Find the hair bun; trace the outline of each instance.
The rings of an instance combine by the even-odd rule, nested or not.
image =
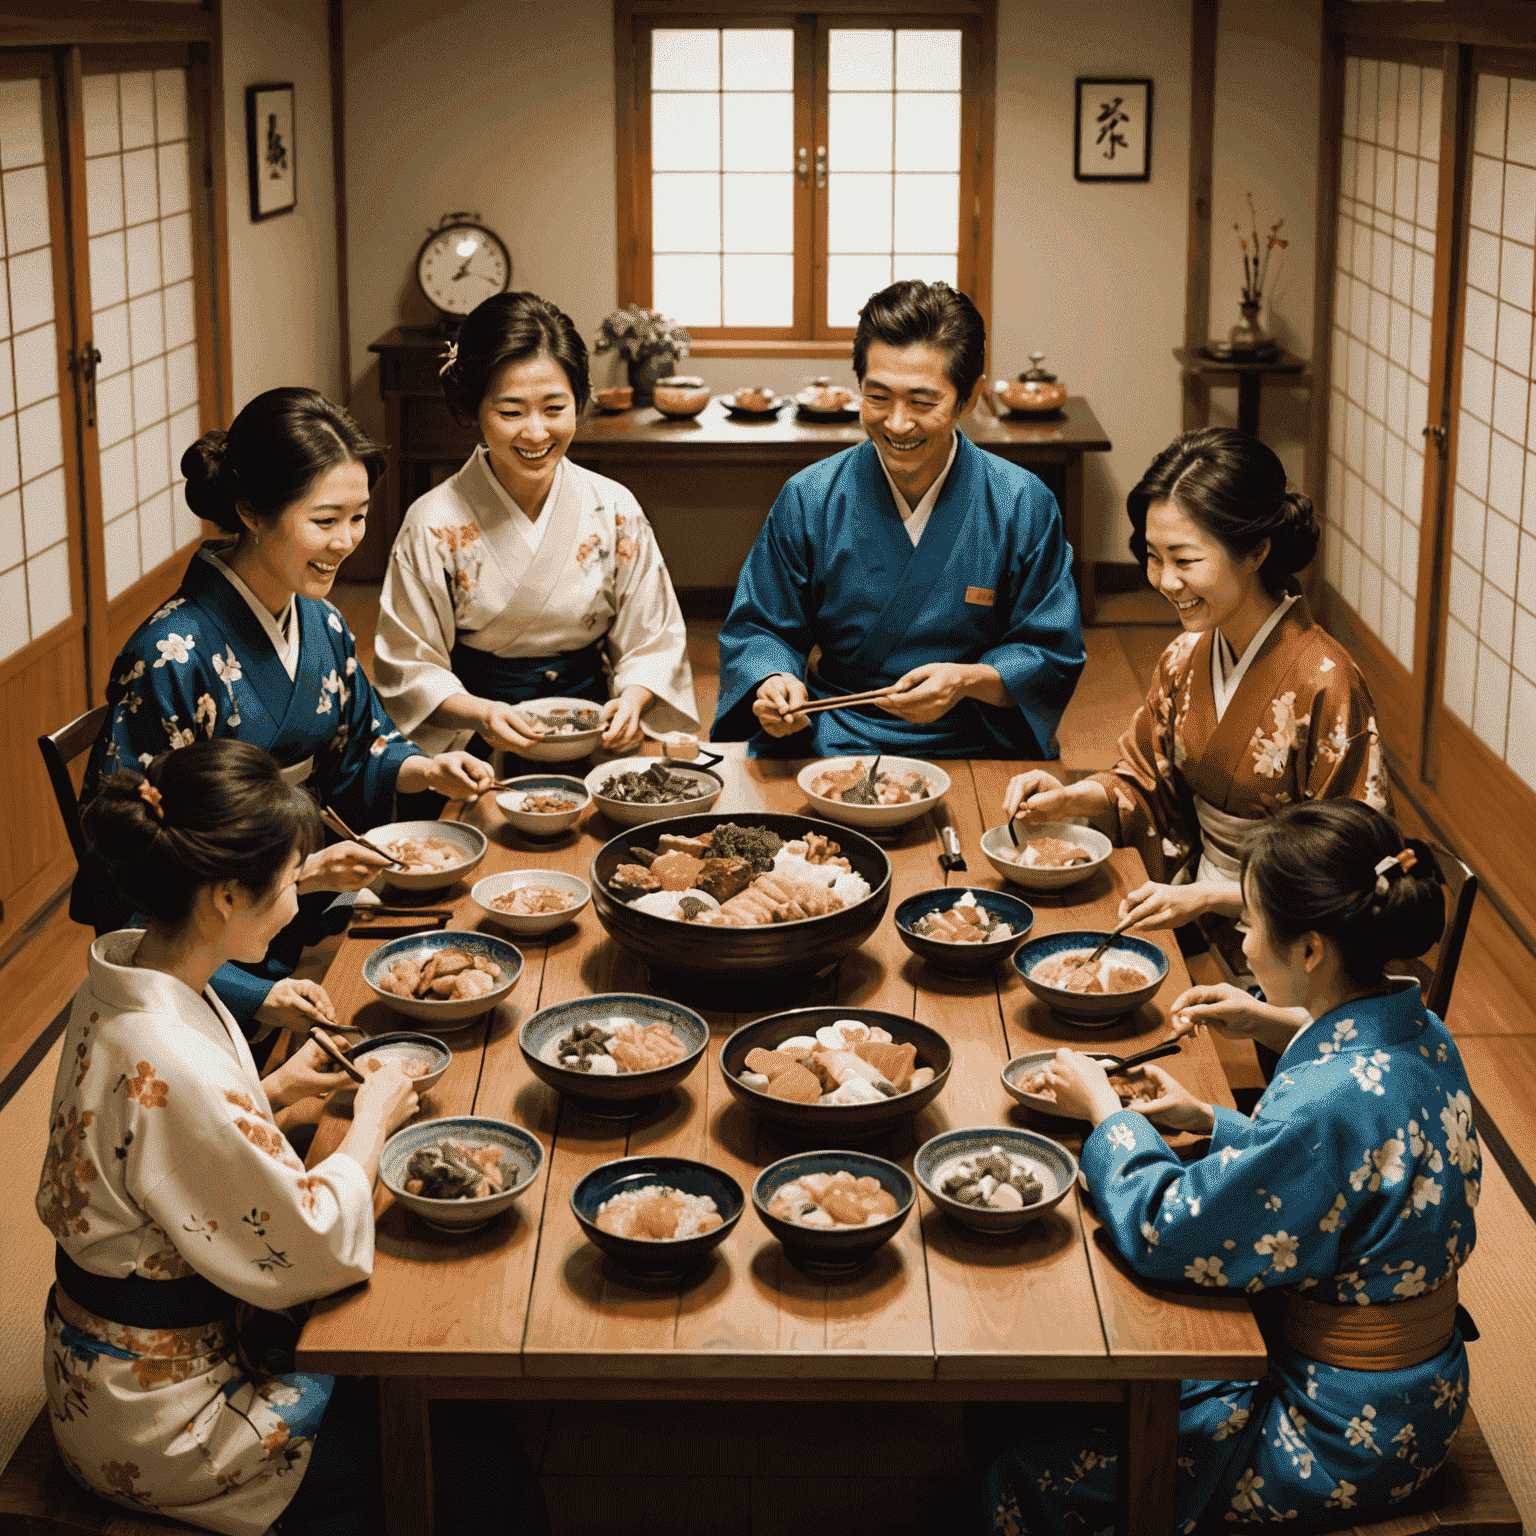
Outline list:
[[[1299,491],[1287,488],[1284,492],[1276,512],[1274,527],[1269,534],[1270,550],[1261,569],[1261,577],[1275,591],[1282,580],[1305,568],[1314,559],[1320,539],[1320,531],[1316,523],[1311,499]]]
[[[237,534],[241,527],[235,507],[236,499],[229,484],[230,477],[227,456],[228,433],[221,429],[214,429],[204,434],[186,449],[179,462],[185,480],[184,491],[188,505],[199,517]]]

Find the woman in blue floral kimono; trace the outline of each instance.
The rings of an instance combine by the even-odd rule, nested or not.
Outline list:
[[[188,503],[197,514],[233,537],[200,547],[175,596],[135,631],[112,668],[106,699],[112,713],[88,760],[81,804],[89,804],[104,776],[125,767],[137,771],[159,753],[201,740],[235,736],[271,751],[290,784],[305,784],[359,832],[392,818],[394,794],[430,788],[450,798],[467,798],[492,777],[489,768],[461,752],[426,755],[396,730],[356,660],[354,638],[328,596],[339,566],[362,540],[370,493],[384,469],[384,456],[345,412],[312,390],[275,389],[249,402],[226,432],[207,432],[182,458]],[[384,862],[352,842],[322,848],[307,860],[301,875],[299,916],[276,937],[264,961],[223,967],[214,988],[242,1025],[303,1025],[330,1012],[317,984],[289,980],[303,946],[323,936],[334,893],[358,889],[377,875]],[[76,879],[70,915],[101,932],[125,926],[131,915],[97,867]]]
[[[1291,806],[1248,834],[1242,868],[1247,958],[1266,995],[1249,1032],[1293,1031],[1292,1008],[1310,1021],[1290,1041],[1252,1118],[1196,1101],[1159,1067],[1144,1068],[1160,1093],[1141,1113],[1123,1108],[1094,1057],[1061,1050],[1051,1073],[1058,1104],[1095,1124],[1080,1158],[1096,1207],[1121,1254],[1147,1279],[1250,1292],[1269,1345],[1269,1374],[1263,1381],[1185,1382],[1180,1413],[1175,1525],[1183,1533],[1206,1521],[1227,1528],[1289,1520],[1306,1530],[1375,1520],[1422,1485],[1444,1461],[1467,1405],[1470,1321],[1457,1305],[1457,1273],[1473,1248],[1481,1162],[1467,1079],[1450,1033],[1421,1003],[1416,984],[1384,975],[1390,957],[1424,952],[1441,933],[1444,897],[1429,848],[1402,840],[1385,816],[1352,799]],[[1113,1524],[1117,1447],[1107,1431],[1068,1434],[1048,1423],[994,1463],[985,1481],[985,1530],[1006,1535],[1099,1531]],[[1151,1123],[1211,1134],[1209,1155],[1186,1165]]]

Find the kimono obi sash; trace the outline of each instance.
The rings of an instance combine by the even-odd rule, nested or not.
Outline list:
[[[1281,1325],[1286,1344],[1308,1358],[1337,1368],[1364,1371],[1404,1370],[1433,1359],[1452,1345],[1459,1318],[1467,1318],[1459,1309],[1457,1279],[1454,1273],[1448,1281],[1425,1296],[1366,1307],[1319,1302],[1297,1293],[1286,1293]],[[1468,1338],[1478,1336],[1468,1317],[1463,1329]]]
[[[605,639],[600,639],[585,647],[550,657],[523,657],[503,658],[466,644],[462,631],[449,656],[453,671],[469,693],[500,702],[515,704],[546,696],[578,697],[606,704],[608,697],[608,682],[604,665]]]
[[[189,1328],[232,1319],[237,1301],[201,1275],[154,1281],[141,1276],[109,1277],[93,1274],[78,1266],[61,1246],[55,1249],[55,1275],[58,1288],[79,1308],[107,1321],[127,1327],[149,1329]]]
[[[1202,834],[1201,866],[1197,878],[1226,880],[1235,883],[1239,881],[1241,872],[1240,842],[1247,829],[1258,824],[1259,818],[1241,818],[1220,810],[1195,795],[1194,806]]]

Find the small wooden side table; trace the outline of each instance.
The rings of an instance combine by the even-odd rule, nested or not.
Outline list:
[[[1312,379],[1307,361],[1282,350],[1266,360],[1220,360],[1208,357],[1200,349],[1179,347],[1172,350],[1180,365],[1186,391],[1197,381],[1207,388],[1235,385],[1238,391],[1237,427],[1240,431],[1258,438],[1262,386],[1267,378],[1282,378],[1286,385],[1310,386]]]

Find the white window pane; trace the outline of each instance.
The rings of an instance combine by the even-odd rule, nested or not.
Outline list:
[[[135,507],[137,500],[133,446],[131,440],[126,440],[101,451],[99,462],[104,521],[110,521]]]
[[[134,440],[136,471],[141,501],[145,501],[156,492],[168,488],[171,482],[168,428],[164,420],[139,431]]]
[[[730,326],[790,327],[793,323],[793,257],[788,255],[726,255],[723,264],[723,324]]]
[[[1479,650],[1473,730],[1495,752],[1502,757],[1505,745],[1510,679],[1510,669],[1507,662],[1496,656],[1484,645]]]
[[[896,85],[898,90],[959,91],[961,87],[961,32],[957,30],[933,30],[901,29],[896,36]]]
[[[651,35],[652,65],[652,90],[718,90],[720,83],[720,32],[715,29],[655,29]]]
[[[183,212],[190,208],[190,178],[187,142],[182,142],[160,147],[157,152],[160,212],[164,214]]]
[[[1517,374],[1508,368],[1498,367],[1495,371],[1492,423],[1496,430],[1517,443],[1522,443],[1525,436],[1527,401],[1529,387],[1525,374]],[[1516,481],[1516,498],[1518,503],[1518,475]]]
[[[21,493],[26,545],[29,554],[46,550],[67,537],[68,527],[63,469],[59,468],[23,486]]]
[[[30,481],[60,465],[63,457],[59,402],[53,397],[18,413],[17,424],[23,483]]]
[[[104,559],[107,593],[110,600],[132,585],[141,576],[137,517],[131,512],[104,526]]]
[[[171,558],[177,548],[172,493],[168,487],[140,505],[139,513],[141,557],[147,572]]]
[[[192,283],[185,282],[165,288],[164,299],[166,342],[167,348],[174,348],[193,340],[196,334],[195,296]]]
[[[1416,201],[1416,223],[1423,228],[1432,229],[1436,226],[1438,207],[1438,167],[1435,163],[1421,159],[1418,163],[1418,193]]]
[[[3,178],[4,189],[6,242],[8,251],[14,253],[47,245],[50,237],[46,177],[43,166],[34,167],[6,173]]]
[[[18,404],[23,408],[55,395],[59,392],[58,364],[55,327],[51,324],[18,335],[12,344],[15,369],[15,388]]]
[[[1492,586],[1485,585],[1481,623],[1482,639],[1507,654],[1512,642],[1513,603],[1510,595],[1514,590],[1519,548],[1519,530],[1516,522],[1490,511],[1486,525],[1484,567],[1486,579]]]
[[[1498,270],[1499,242],[1495,237],[1481,230],[1473,229],[1469,231],[1467,246],[1467,279],[1470,284],[1490,294],[1498,293]]]
[[[891,265],[889,256],[851,255],[831,255],[827,263],[827,305],[829,326],[852,327],[857,324],[858,313],[872,294],[888,286],[891,280]]]
[[[1342,131],[1348,137],[1356,137],[1358,133],[1359,98],[1360,84],[1360,67],[1361,61],[1357,58],[1348,58],[1345,65],[1344,100]]]
[[[1496,353],[1499,362],[1523,374],[1529,366],[1531,355],[1532,327],[1532,313],[1519,305],[1504,303],[1499,305],[1498,335]],[[1470,289],[1468,295],[1469,302],[1473,293]]]
[[[793,138],[793,95],[786,93],[775,94],[727,95],[722,98],[721,156],[723,169],[737,171],[790,171],[794,168],[796,147]]]
[[[717,171],[720,163],[720,97],[712,94],[655,93],[652,97],[651,165],[654,171]]]
[[[1440,70],[1425,68],[1421,92],[1419,155],[1433,161],[1438,161],[1441,124],[1442,98],[1442,75]]]
[[[142,435],[149,424],[163,421],[167,413],[165,370],[163,359],[157,358],[133,369],[131,373],[135,424],[142,442]],[[141,492],[153,490],[169,483],[168,461],[161,480],[145,479],[141,469]]]
[[[893,166],[893,96],[889,94],[854,93],[830,95],[828,106],[828,139],[829,167],[835,171],[890,171]]]
[[[1506,240],[1501,242],[1500,295],[1507,302],[1528,306],[1532,304],[1533,282],[1536,278],[1536,271],[1533,267],[1533,253],[1532,247]]]
[[[894,281],[917,279],[927,282],[944,282],[953,288],[957,286],[957,259],[954,254],[940,253],[921,253],[909,254],[899,252],[894,255],[892,265]]]
[[[128,307],[130,320],[131,356],[134,363],[141,363],[165,351],[165,336],[160,292],[156,291],[131,301]]]
[[[1417,378],[1427,381],[1429,375],[1432,332],[1431,320],[1415,314],[1412,323],[1412,349],[1410,359],[1410,372]]]
[[[0,419],[0,493],[9,493],[20,484],[20,465],[15,416]]]
[[[1397,119],[1397,134],[1396,141],[1398,149],[1407,154],[1417,154],[1419,115],[1419,97],[1422,71],[1419,66],[1405,64],[1400,67]]]
[[[1477,154],[1503,157],[1505,144],[1505,127],[1508,78],[1485,74],[1478,77],[1476,85],[1476,114],[1474,143]]]
[[[70,589],[68,545],[62,542],[42,555],[29,559],[26,567],[31,633],[35,640],[70,617],[72,606]]]
[[[13,491],[0,498],[0,570],[8,570],[20,563],[25,557],[20,493]]]
[[[189,278],[193,270],[192,230],[190,215],[185,213],[163,219],[160,224],[160,241],[163,264],[163,282],[168,285]],[[130,243],[130,283],[132,278],[132,249]]]
[[[1506,159],[1536,168],[1536,80],[1512,79],[1510,85],[1506,154]]]
[[[887,252],[891,249],[892,189],[890,176],[868,174],[834,174],[829,177],[827,201],[828,211],[828,229],[827,248],[830,253]]]
[[[1396,162],[1396,184],[1393,207],[1396,217],[1412,221],[1415,215],[1415,205],[1419,161],[1406,155],[1399,155]]]
[[[88,234],[95,235],[121,228],[124,224],[121,158],[114,155],[88,160],[86,164],[86,181],[88,228]]]
[[[721,82],[723,90],[770,91],[793,91],[793,31],[786,28],[760,29],[724,29],[721,48],[722,68]]]
[[[156,111],[156,137],[161,144],[187,138],[185,73],[182,69],[156,71],[154,75],[154,88]]]
[[[98,441],[105,446],[131,437],[133,430],[131,374],[124,372],[112,378],[99,381],[97,387],[97,421]]]
[[[160,212],[158,201],[158,176],[156,152],[152,147],[129,152],[121,157],[123,173],[125,222],[131,226],[157,217]]]
[[[88,156],[117,151],[121,146],[118,116],[117,78],[113,75],[88,75],[82,79],[82,112],[85,152]]]
[[[197,354],[195,346],[188,346],[171,353],[166,357],[168,411],[174,417],[196,403],[198,396]],[[176,440],[173,434],[172,441],[173,456],[177,454]]]
[[[12,348],[9,340],[0,341],[0,418],[7,418],[14,412],[16,405],[12,368]],[[14,425],[7,419],[0,419],[0,438],[14,435]]]
[[[1469,414],[1465,399],[1459,420],[1456,462],[1456,481],[1481,499],[1486,491],[1490,434],[1488,428]]]
[[[728,174],[722,177],[723,217],[723,251],[739,253],[793,253],[793,174]]]
[[[1491,507],[1498,509],[1512,519],[1519,519],[1524,452],[1522,442],[1495,433],[1490,442],[1489,473],[1487,498]],[[1494,557],[1490,551],[1486,568],[1492,569]],[[1519,386],[1522,397],[1526,386],[1522,378]]]
[[[1355,183],[1358,155],[1357,143],[1352,139],[1344,139],[1342,143],[1340,162],[1340,178],[1339,193],[1341,200],[1353,200],[1355,193]]]
[[[656,255],[653,259],[652,307],[684,326],[716,327],[720,325],[720,258],[715,255]]]
[[[899,94],[896,98],[895,125],[895,168],[899,171],[957,172],[960,164],[960,97],[956,95]]]
[[[161,227],[154,222],[129,229],[124,237],[126,255],[128,295],[139,295],[161,285],[161,267],[160,246]]]
[[[1394,145],[1397,137],[1397,101],[1399,85],[1399,67],[1396,62],[1383,61],[1380,65],[1378,84],[1376,142],[1380,145]]]
[[[122,148],[126,150],[153,144],[155,136],[153,76],[148,71],[122,74],[119,79],[122,132]]]
[[[1416,312],[1427,316],[1432,315],[1434,274],[1434,266],[1433,259],[1416,250],[1414,254],[1414,272],[1412,305]]]
[[[1497,233],[1501,227],[1503,176],[1502,161],[1478,154],[1474,157],[1469,214],[1471,224],[1475,227]]]
[[[919,249],[954,251],[958,250],[958,176],[896,175],[894,179],[894,247],[899,250],[913,251]]]
[[[42,114],[40,81],[34,79],[0,82],[0,168],[8,169],[41,163],[43,159]]]
[[[92,303],[96,309],[103,309],[123,302],[127,296],[125,256],[125,236],[120,232],[92,238],[89,242],[90,279]]]
[[[1377,95],[1379,72],[1379,61],[1372,59],[1361,60],[1357,137],[1364,142],[1374,142],[1377,118]]]
[[[1396,173],[1396,154],[1391,148],[1382,148],[1377,151],[1374,203],[1377,209],[1389,213],[1394,211],[1394,197]]]
[[[0,576],[0,658],[8,657],[30,642],[30,635],[27,615],[25,569],[21,565]]]
[[[652,250],[675,252],[720,250],[720,178],[714,175],[682,174],[659,174],[652,177]]]
[[[882,29],[834,29],[828,33],[828,86],[831,91],[890,91],[893,85],[894,34]]]

